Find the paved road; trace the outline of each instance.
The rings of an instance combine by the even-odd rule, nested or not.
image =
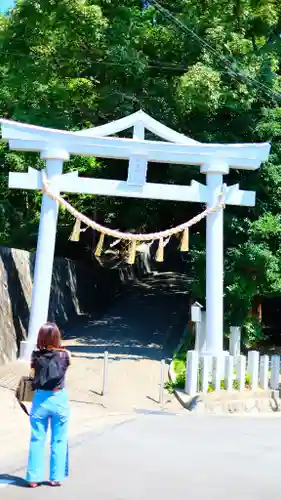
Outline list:
[[[192,500],[263,500],[268,497],[272,500],[280,500],[280,418],[204,417],[187,414],[182,415],[168,414],[140,414],[121,425],[112,426],[99,435],[90,433],[71,448],[71,476],[61,489],[52,489],[43,485],[39,490],[31,491],[21,486],[19,482],[3,489],[2,497],[6,500],[23,500],[38,497],[42,500],[49,499],[65,499],[75,498],[107,500],[165,500],[182,497]],[[2,483],[14,480],[2,477]],[[20,470],[16,473],[21,476],[24,472]]]

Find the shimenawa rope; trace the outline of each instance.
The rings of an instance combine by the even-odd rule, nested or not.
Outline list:
[[[92,220],[77,210],[59,194],[56,194],[50,190],[51,181],[48,180],[45,170],[43,170],[42,174],[43,192],[62,206],[77,219],[70,239],[73,241],[78,241],[81,230],[81,222],[95,230],[101,233],[100,238],[95,253],[96,256],[100,256],[102,251],[105,235],[122,240],[126,240],[131,242],[131,248],[129,254],[128,263],[134,264],[137,247],[137,243],[147,241],[159,240],[159,246],[156,256],[156,260],[161,263],[164,259],[164,239],[182,232],[183,233],[180,250],[185,251],[189,251],[189,228],[199,222],[206,217],[220,209],[225,208],[223,190],[219,197],[219,202],[212,207],[206,209],[201,213],[184,223],[166,230],[147,234],[124,232],[108,228]]]

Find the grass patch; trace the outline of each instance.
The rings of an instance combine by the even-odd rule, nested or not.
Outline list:
[[[180,350],[174,357],[172,361],[172,367],[174,372],[176,376],[174,381],[169,380],[165,385],[165,389],[170,393],[172,393],[178,389],[183,391],[185,387],[186,371],[186,355],[188,350],[193,348],[194,342],[194,331],[187,328],[184,334],[184,341]],[[251,378],[248,372],[245,377],[245,389],[249,389],[251,385]],[[239,387],[238,380],[234,377],[233,383],[233,389],[238,391]],[[214,392],[215,388],[211,381],[208,386],[208,392]],[[222,391],[226,389],[224,380],[221,380],[220,387]],[[199,369],[199,390],[201,390],[200,371]],[[236,375],[236,370],[234,370],[234,376]]]
[[[173,367],[176,374],[178,375],[184,372],[185,374],[186,368],[186,362],[185,360],[176,358],[176,359],[173,360]]]
[[[170,380],[165,384],[165,388],[169,393],[173,393],[176,389],[184,390],[185,386],[186,372],[186,356],[184,356],[184,353],[178,353],[181,355],[175,357],[172,362],[172,368],[176,375],[175,379],[174,381]],[[250,389],[251,383],[251,377],[249,373],[246,373],[245,380],[245,389]],[[208,393],[215,392],[215,387],[213,383],[209,381],[208,388]],[[234,377],[233,383],[233,389],[238,391],[239,387],[238,380]],[[226,389],[225,380],[221,380],[220,387],[221,391]],[[199,391],[201,391],[202,387],[201,383],[200,370],[199,371]],[[236,375],[236,370],[234,370],[234,376]]]
[[[170,394],[172,393],[177,389],[183,389],[185,388],[186,366],[186,361],[182,359],[176,358],[172,360],[172,368],[176,375],[176,376],[174,381],[170,380],[165,383],[165,388]]]

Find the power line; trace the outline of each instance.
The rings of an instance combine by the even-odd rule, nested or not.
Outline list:
[[[150,60],[147,64],[145,60],[143,62],[145,68],[149,68],[162,69],[174,71],[181,71],[186,72],[189,68],[186,66],[175,64],[171,64],[167,62],[151,63]],[[130,63],[129,62],[120,63],[122,62],[105,61],[97,60],[99,61],[92,60],[91,63],[92,65],[114,67],[128,67]],[[0,54],[8,56],[11,55],[16,57],[20,57],[36,59],[40,58],[40,55],[29,53],[28,54],[24,53],[8,51],[4,50],[0,50]],[[58,62],[61,61],[65,61],[69,62],[71,57],[63,57],[52,54],[52,58]],[[44,56],[45,59],[48,59],[48,56]],[[80,61],[83,62],[83,60]]]
[[[175,16],[167,9],[162,6],[157,0],[150,0],[150,5],[154,4],[157,9],[168,19],[170,20],[184,31],[193,37],[199,44],[205,48],[222,63],[228,67],[224,71],[234,77],[238,77],[241,79],[245,80],[250,84],[254,85],[268,94],[273,98],[281,101],[281,93],[274,91],[266,85],[249,76],[245,73],[235,68],[234,63],[236,67],[237,64],[230,61],[229,59],[222,55],[212,46]]]

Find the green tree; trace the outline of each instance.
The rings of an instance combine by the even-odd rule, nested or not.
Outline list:
[[[21,0],[10,14],[0,18],[0,108],[2,116],[37,124],[75,130],[114,120],[141,108],[167,125],[200,141],[211,142],[246,142],[269,140],[273,143],[270,161],[257,172],[231,172],[226,180],[228,184],[239,182],[242,189],[257,190],[257,203],[254,208],[228,207],[225,212],[225,302],[228,322],[243,321],[248,313],[253,295],[281,295],[279,224],[281,175],[280,116],[281,7],[279,0],[177,0],[173,2],[151,0],[145,9],[142,2],[109,0]],[[191,217],[200,210],[200,206],[161,202],[81,196],[71,196],[72,200],[81,211],[122,229],[156,230],[181,222]],[[10,169],[23,171],[27,165],[42,168],[36,155],[20,155],[9,152],[3,144],[0,151],[1,184],[1,239],[5,244],[34,248],[39,217],[40,194],[7,191],[7,176]],[[193,293],[201,299],[205,296],[205,227],[203,223],[193,228],[191,236],[192,251],[186,261],[186,271],[194,274]],[[100,161],[86,158],[75,158],[65,166],[66,170],[78,169],[83,175],[125,178],[127,162]],[[205,182],[197,168],[166,165],[149,165],[149,180],[189,184],[192,178]],[[70,250],[65,241],[73,222],[67,213],[61,212],[59,229],[59,251],[64,254]]]

